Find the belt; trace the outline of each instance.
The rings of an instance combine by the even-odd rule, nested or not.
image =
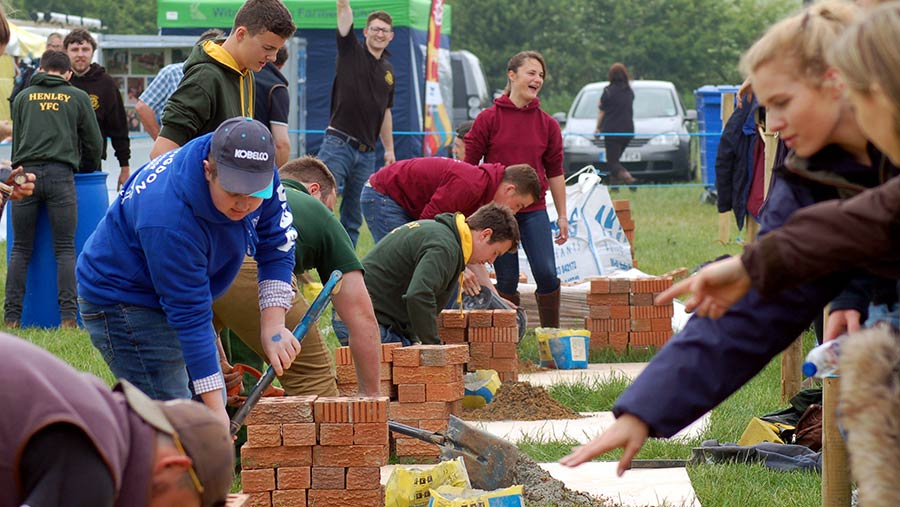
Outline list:
[[[365,153],[373,150],[374,148],[363,143],[354,137],[331,127],[328,127],[325,132],[325,136],[332,136],[342,140],[358,151]]]

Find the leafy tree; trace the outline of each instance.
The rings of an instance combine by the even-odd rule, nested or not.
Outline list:
[[[157,33],[156,16],[156,1],[134,0],[9,0],[7,4],[7,11],[10,17],[27,19],[32,12],[58,12],[78,16],[83,16],[101,19],[105,28],[104,32],[124,34]]]

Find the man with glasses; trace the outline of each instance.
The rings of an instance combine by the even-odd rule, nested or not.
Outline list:
[[[340,220],[355,246],[358,240],[362,217],[360,206],[360,196],[363,186],[375,169],[375,147],[379,135],[384,146],[384,162],[387,166],[395,161],[391,110],[394,91],[394,77],[392,65],[384,58],[390,54],[385,50],[393,38],[392,17],[384,11],[375,11],[369,15],[364,29],[365,47],[360,44],[353,32],[353,14],[348,0],[337,0],[338,21],[336,74],[333,84],[331,100],[331,116],[318,156],[334,174],[343,196],[340,212]]]

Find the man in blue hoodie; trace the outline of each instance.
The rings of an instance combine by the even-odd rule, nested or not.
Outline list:
[[[279,375],[290,365],[301,346],[284,324],[285,314],[292,304],[291,274],[294,266],[294,245],[297,234],[274,163],[275,148],[269,130],[256,120],[238,117],[227,120],[214,131],[151,161],[133,175],[85,245],[76,265],[81,316],[92,340],[116,377],[127,379],[154,399],[190,398],[192,391],[227,424],[224,390],[212,320],[211,302],[225,292],[238,272],[245,255],[253,255],[259,266],[259,293],[261,341],[267,358]]]

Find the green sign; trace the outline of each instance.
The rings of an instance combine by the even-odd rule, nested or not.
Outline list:
[[[158,0],[158,27],[163,28],[230,28],[237,12],[244,3],[240,0]],[[354,0],[351,4],[354,15],[354,27],[359,28],[364,26],[367,17],[372,11],[383,10],[392,15],[394,27],[408,27],[427,32],[431,0]],[[332,0],[285,0],[285,5],[290,11],[298,29],[325,29],[336,28],[336,2]],[[451,23],[450,6],[445,5],[442,32],[447,34],[451,33]]]

